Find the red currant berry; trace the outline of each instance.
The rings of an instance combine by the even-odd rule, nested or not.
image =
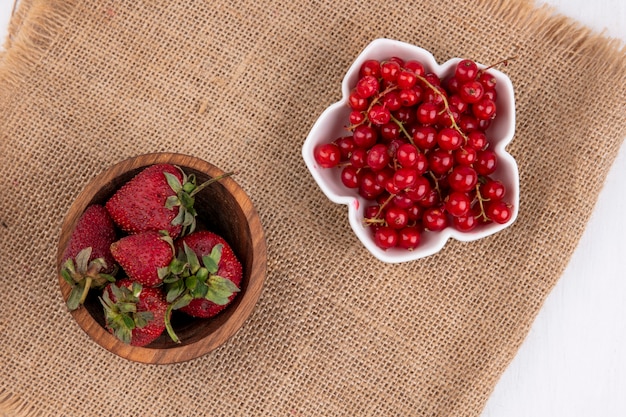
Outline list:
[[[388,208],[385,214],[385,220],[388,226],[394,229],[401,229],[407,226],[409,219],[408,213],[405,209],[395,206]]]
[[[505,193],[505,187],[501,181],[491,179],[487,179],[487,181],[480,186],[480,193],[483,199],[487,199],[493,201],[500,200],[504,197]]]
[[[359,78],[363,78],[365,76],[372,76],[376,78],[380,78],[380,61],[371,59],[364,61],[360,68],[359,74]]]
[[[409,209],[414,203],[412,199],[408,197],[407,193],[405,191],[401,191],[395,195],[394,196],[392,200],[393,205],[404,209]]]
[[[495,89],[497,82],[496,78],[491,74],[488,72],[481,72],[479,76],[478,77],[478,81],[484,86],[485,90],[488,90]]]
[[[369,104],[367,99],[360,96],[356,91],[357,90],[353,90],[350,94],[348,98],[348,103],[350,107],[354,110],[359,111],[363,111],[367,109]]]
[[[440,204],[441,200],[439,194],[435,188],[431,188],[430,191],[428,191],[423,199],[419,200],[418,204],[423,207],[426,208],[434,207]]]
[[[496,201],[488,202],[485,208],[485,213],[489,219],[496,223],[501,224],[505,224],[511,219],[512,215],[512,207],[506,203],[500,200]]]
[[[470,209],[471,205],[471,201],[467,194],[462,192],[454,191],[447,196],[445,203],[445,210],[451,215],[455,217],[466,215]]]
[[[381,105],[373,105],[368,113],[368,119],[374,124],[379,126],[387,123],[391,120],[391,115],[388,109]]]
[[[367,164],[373,171],[377,171],[381,170],[386,167],[390,160],[390,158],[387,152],[387,146],[383,144],[376,144],[371,147],[367,153]]]
[[[459,80],[454,76],[448,78],[445,82],[445,86],[447,91],[451,94],[455,94],[458,92],[460,85]]]
[[[417,119],[421,124],[428,125],[432,124],[436,122],[438,118],[439,108],[436,104],[430,102],[426,102],[419,105],[417,111]]]
[[[496,111],[496,107],[495,103],[491,100],[487,98],[483,98],[475,103],[472,107],[472,112],[477,119],[482,120],[487,120],[491,119],[495,117]]]
[[[478,120],[474,117],[468,114],[464,114],[460,117],[458,125],[460,129],[467,133],[479,130],[479,124]]]
[[[355,144],[352,136],[345,136],[339,138],[335,140],[335,144],[339,147],[341,154],[342,160],[348,160],[355,148]]]
[[[454,151],[454,158],[456,163],[462,165],[472,165],[476,161],[477,155],[477,151],[471,147],[467,146],[464,146]]]
[[[381,77],[385,80],[389,82],[395,82],[400,72],[401,68],[400,64],[394,60],[389,60],[381,63]]]
[[[474,166],[479,175],[487,176],[491,174],[496,170],[497,166],[497,156],[495,152],[489,149],[482,150],[484,151],[479,151],[477,155],[477,159]]]
[[[359,185],[359,195],[368,200],[375,200],[384,190],[384,188],[376,182],[375,175],[372,171],[368,170],[362,170]]]
[[[385,108],[392,112],[397,110],[402,107],[399,96],[398,92],[394,91],[390,91],[385,94],[382,99],[382,103]]]
[[[398,242],[398,235],[397,231],[389,227],[383,226],[376,229],[374,236],[374,240],[376,245],[382,249],[389,249],[397,246]]]
[[[410,206],[410,207],[406,209],[409,216],[409,220],[412,222],[417,222],[419,219],[420,223],[425,209],[421,206],[417,204],[414,204]]]
[[[470,209],[469,212],[464,215],[456,217],[453,217],[452,222],[453,220],[453,226],[458,230],[464,232],[468,232],[473,230],[477,227],[478,223],[477,214],[475,209]]]
[[[399,99],[402,106],[407,107],[411,107],[417,104],[419,98],[417,94],[415,89],[410,88],[408,89],[402,89],[398,94]]]
[[[380,213],[381,213],[381,209],[380,205],[376,204],[374,205],[370,205],[364,208],[364,216],[365,220],[372,220],[377,219]]]
[[[404,67],[405,69],[410,71],[417,76],[424,76],[425,72],[425,68],[424,68],[423,64],[418,61],[414,60],[410,60],[405,62]]]
[[[451,151],[460,148],[464,141],[464,140],[460,133],[456,130],[452,128],[447,127],[440,130],[437,135],[437,142],[440,148],[447,151]]]
[[[402,190],[407,189],[413,187],[416,182],[418,175],[415,169],[411,168],[400,168],[394,173],[393,180],[396,186]]]
[[[487,98],[494,102],[496,102],[497,98],[497,93],[495,89],[486,89],[483,96],[485,98]]]
[[[344,185],[348,188],[358,188],[359,184],[359,170],[350,165],[346,165],[343,169],[341,173],[341,180]]]
[[[474,149],[478,151],[482,150],[486,147],[488,142],[486,135],[482,132],[477,131],[473,131],[467,134],[468,141],[467,145]]]
[[[405,125],[408,125],[414,122],[416,118],[415,110],[411,107],[402,107],[394,112],[394,117],[400,122]]]
[[[431,191],[431,187],[430,183],[426,178],[422,176],[418,176],[413,186],[406,190],[406,196],[410,198],[413,202],[417,202],[425,198],[427,194]]]
[[[443,88],[439,86],[433,86],[435,87],[434,91],[432,88],[427,89],[424,95],[424,102],[434,103],[440,108],[444,103],[444,97],[447,101],[447,94]]]
[[[462,100],[468,103],[472,104],[477,102],[483,97],[484,91],[484,87],[480,82],[476,81],[470,81],[461,85],[459,91],[459,95]]]
[[[377,78],[371,75],[367,75],[358,80],[356,87],[356,91],[359,96],[364,98],[368,98],[374,96],[379,91],[380,87],[379,82]]]
[[[460,96],[456,94],[449,96],[448,103],[451,109],[456,109],[460,114],[466,112],[468,108],[468,103],[462,100]]]
[[[362,168],[366,166],[367,160],[367,150],[363,148],[355,148],[350,156],[349,160],[351,165],[356,168]]]
[[[354,110],[350,113],[349,118],[351,125],[358,125],[364,122],[365,118],[364,112],[360,111]]]
[[[475,80],[478,74],[478,69],[477,64],[473,61],[468,59],[464,59],[459,62],[455,70],[455,77],[462,83]]]
[[[417,227],[413,226],[409,226],[402,229],[398,232],[398,241],[397,246],[410,251],[418,247],[421,240],[421,236],[419,231]]]
[[[423,77],[427,82],[433,86],[440,86],[441,84],[441,79],[434,73],[425,73]]]
[[[341,152],[339,148],[336,144],[332,143],[328,143],[322,145],[316,146],[314,150],[314,159],[321,167],[326,168],[331,168],[337,166],[341,160]]]
[[[417,79],[416,75],[412,71],[404,69],[399,72],[396,82],[398,87],[401,89],[411,89],[416,83]]]
[[[353,139],[355,143],[358,147],[365,148],[369,148],[375,144],[377,140],[377,134],[375,129],[370,126],[366,125],[359,125],[354,129],[353,134]]]
[[[431,171],[436,175],[442,175],[448,172],[452,167],[454,163],[454,158],[452,153],[439,148],[437,148],[428,154],[428,165]]]
[[[425,210],[422,220],[424,226],[427,230],[434,231],[440,231],[444,229],[448,226],[449,222],[448,218],[445,213],[441,208],[437,207],[432,207]]]
[[[432,148],[436,146],[437,142],[437,132],[435,128],[431,126],[418,126],[414,131],[412,135],[413,143],[421,149],[425,151]]]
[[[419,152],[416,146],[410,143],[404,143],[397,148],[395,156],[397,161],[402,167],[413,167],[417,162]]]
[[[394,122],[390,122],[383,124],[380,128],[380,135],[382,139],[387,142],[391,141],[400,137],[400,129],[398,125]]]
[[[439,124],[445,127],[451,127],[455,124],[459,123],[461,115],[456,109],[452,108],[448,108],[447,110],[440,112],[438,120]]]
[[[474,189],[477,183],[478,175],[475,169],[469,166],[459,165],[454,167],[450,173],[447,178],[448,184],[453,190],[461,192],[467,192]]]
[[[403,67],[405,63],[403,59],[398,56],[394,56],[390,58],[389,57],[389,61],[395,62],[401,67]]]

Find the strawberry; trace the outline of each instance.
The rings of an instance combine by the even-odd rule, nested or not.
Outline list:
[[[125,236],[116,241],[111,244],[110,248],[112,255],[130,279],[136,281],[142,285],[148,287],[154,287],[160,285],[164,276],[168,274],[170,264],[174,258],[174,252],[173,243],[170,237],[165,233],[161,233],[153,231],[147,231],[139,233]]]
[[[180,206],[168,206],[167,202],[170,197],[176,198],[177,191],[172,188],[168,181],[180,184],[184,181],[184,174],[178,167],[168,164],[157,164],[144,169],[120,188],[115,193],[104,205],[117,225],[127,233],[137,233],[150,230],[155,231],[165,230],[174,238],[180,235],[183,227],[182,221],[179,221]]]
[[[103,292],[100,300],[105,312],[105,325],[108,330],[124,343],[136,346],[146,346],[158,338],[169,325],[169,319],[168,304],[162,291],[157,288],[144,287],[140,284],[125,277],[116,283],[109,284]]]
[[[194,196],[211,183],[232,174],[226,174],[213,178],[197,187],[195,175],[187,176],[179,167],[171,164],[157,164],[145,168],[120,188],[106,203],[106,208],[117,225],[127,233],[137,233],[150,230],[155,231],[165,230],[174,239],[195,229],[197,213],[193,207],[195,202]]]
[[[89,206],[80,217],[70,237],[62,258],[61,275],[72,289],[66,303],[69,309],[73,310],[82,305],[91,287],[103,287],[107,282],[115,280],[112,276],[116,269],[116,265],[110,251],[110,245],[116,238],[115,226],[104,206],[95,204]]]
[[[223,310],[236,296],[240,289],[242,277],[242,266],[232,249],[224,239],[215,233],[203,230],[192,233],[176,241],[175,245],[178,253],[177,262],[184,265],[176,275],[171,275],[165,279],[166,285],[167,301],[172,303],[172,309],[179,309],[183,312],[194,317],[208,318],[214,316]]]

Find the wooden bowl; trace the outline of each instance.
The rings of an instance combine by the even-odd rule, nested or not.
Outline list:
[[[146,347],[136,347],[124,344],[106,330],[103,309],[98,299],[99,291],[91,291],[83,307],[72,311],[72,315],[81,328],[95,341],[106,349],[124,358],[143,363],[164,364],[181,362],[196,358],[209,352],[221,345],[238,331],[252,312],[261,294],[266,274],[266,245],[262,228],[258,215],[248,196],[230,176],[212,184],[197,195],[195,206],[198,213],[198,224],[222,236],[230,245],[244,267],[240,293],[228,307],[214,318],[206,319],[191,318],[181,313],[172,317],[172,325],[181,342],[175,344],[165,332],[161,337]],[[77,221],[86,208],[92,204],[104,204],[118,188],[144,168],[154,164],[167,163],[177,165],[188,174],[195,174],[199,184],[224,172],[210,163],[191,156],[169,153],[156,153],[134,157],[113,166],[93,179],[80,194],[69,209],[62,226],[57,255],[57,272],[60,271],[62,255]],[[60,290],[65,301],[69,298],[70,287],[59,274]]]

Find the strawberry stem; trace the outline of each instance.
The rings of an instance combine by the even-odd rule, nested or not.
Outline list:
[[[192,197],[199,193],[202,190],[207,187],[211,184],[227,177],[231,176],[235,174],[234,172],[229,172],[210,179],[198,186],[188,195]]]
[[[83,305],[85,301],[92,284],[92,278],[88,276],[85,279],[85,283],[81,297],[79,301],[79,305]]]
[[[171,324],[171,317],[173,309],[173,305],[169,304],[166,311],[164,321],[165,319],[165,324],[166,330],[171,339],[176,343],[180,343],[180,339],[178,337],[175,333],[173,328]]]

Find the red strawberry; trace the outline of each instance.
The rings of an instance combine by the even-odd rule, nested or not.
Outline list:
[[[177,221],[180,209],[179,205],[167,206],[168,198],[172,197],[176,198],[176,192],[168,182],[168,177],[173,178],[180,184],[184,181],[184,174],[178,167],[168,164],[157,164],[144,169],[119,189],[106,203],[106,208],[117,225],[123,230],[129,233],[137,233],[150,230],[155,231],[166,230],[174,238],[180,235],[182,230],[182,221]]]
[[[110,274],[114,272],[117,267],[109,249],[111,244],[116,238],[116,234],[114,224],[105,208],[100,205],[91,205],[84,212],[79,219],[73,231],[62,257],[61,275],[72,289],[66,303],[70,311],[78,308],[85,300],[90,288],[103,286],[114,279]]]
[[[169,317],[168,304],[162,291],[156,288],[143,287],[138,283],[129,279],[122,279],[115,284],[111,283],[105,289],[100,300],[103,306],[105,314],[106,328],[124,343],[136,346],[145,346],[157,339],[169,325]]]
[[[98,258],[102,258],[106,264],[106,268],[101,271],[105,273],[112,273],[115,267],[115,263],[109,249],[110,245],[116,238],[115,226],[105,207],[101,205],[94,204],[88,207],[80,217],[72,234],[63,255],[62,260],[64,262],[69,258],[75,259],[79,252],[86,248],[91,247],[92,251],[89,261]]]
[[[129,233],[136,233],[149,230],[156,231],[166,230],[173,239],[183,234],[190,233],[195,229],[197,213],[193,206],[195,202],[194,196],[200,191],[213,182],[230,175],[229,173],[213,178],[197,187],[195,175],[187,176],[179,167],[169,164],[158,164],[147,167],[121,187],[106,203],[106,207],[116,224],[123,230]]]
[[[110,245],[111,252],[114,258],[126,273],[128,277],[144,286],[153,287],[160,285],[163,279],[169,272],[169,266],[174,257],[173,242],[169,236],[153,231],[148,231],[125,236]]]
[[[176,241],[176,245],[178,252],[178,260],[185,262],[185,268],[178,276],[178,280],[167,279],[166,289],[168,302],[172,302],[173,309],[179,309],[191,316],[204,318],[213,317],[224,309],[236,296],[240,289],[242,277],[242,266],[232,249],[224,239],[216,234],[208,231],[197,231]]]

